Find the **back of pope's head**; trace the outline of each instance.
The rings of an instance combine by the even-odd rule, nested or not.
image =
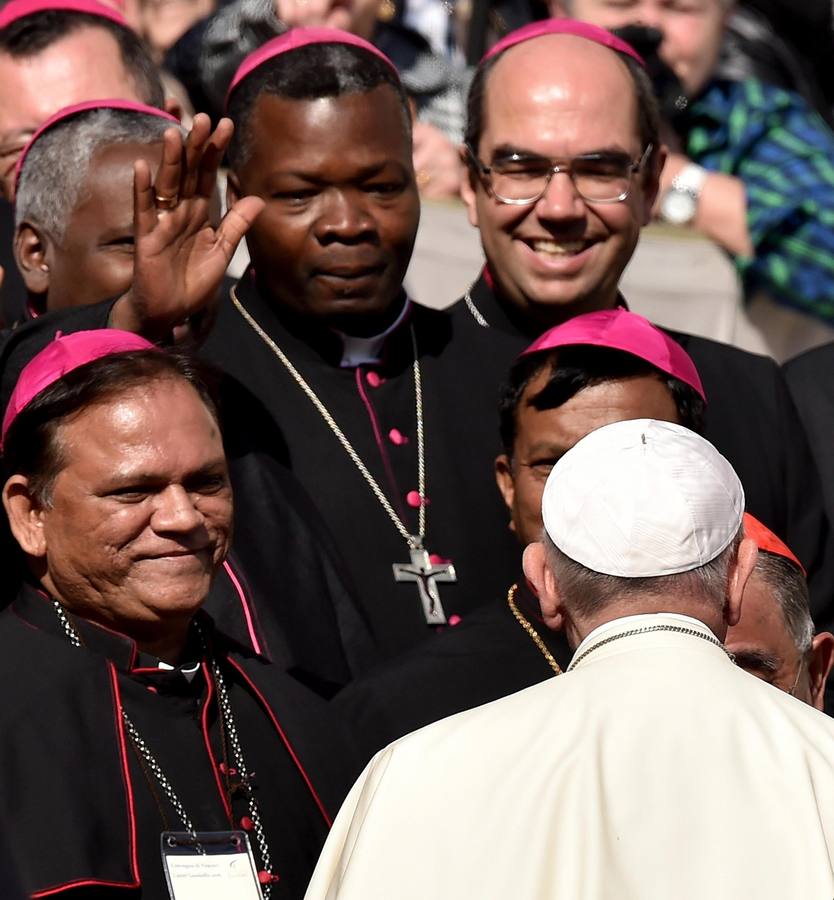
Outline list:
[[[543,543],[531,546],[525,554],[525,570],[539,593],[545,618],[552,627],[567,627],[567,622],[589,625],[624,615],[663,611],[687,613],[724,628],[738,615],[733,582],[746,580],[746,568],[755,564],[755,546],[748,540],[742,549],[744,490],[730,463],[706,439],[676,424],[646,418],[615,423],[595,430],[582,439],[556,463],[546,483],[542,499]]]

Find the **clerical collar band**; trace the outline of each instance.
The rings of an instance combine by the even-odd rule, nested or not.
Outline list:
[[[795,565],[803,574],[807,576],[804,566],[786,544],[773,532],[757,519],[748,513],[744,513],[744,524],[745,536],[754,540],[759,550],[780,556]]]
[[[247,77],[267,62],[281,55],[310,45],[327,44],[341,44],[357,47],[377,57],[387,64],[399,76],[396,67],[389,58],[371,43],[351,33],[337,29],[320,27],[307,27],[305,28],[294,28],[271,40],[251,53],[241,63],[232,80],[226,96],[226,105],[234,89]]]
[[[0,446],[4,443],[9,429],[17,417],[38,394],[67,374],[83,365],[111,354],[142,350],[157,350],[156,346],[142,337],[129,332],[113,329],[81,331],[66,335],[57,332],[55,339],[34,357],[22,370],[5,411],[0,436]]]
[[[111,20],[127,29],[131,28],[121,13],[111,7],[95,0],[12,0],[0,9],[0,30],[4,29],[13,23],[28,16],[44,12],[63,11],[81,13]]]
[[[728,461],[704,438],[677,424],[648,419],[638,419],[606,425],[585,436],[554,465],[543,491],[542,514],[546,534],[566,556],[593,572],[624,578],[657,577],[691,571],[715,559],[729,546],[741,527],[745,501],[742,485]]]
[[[26,158],[37,141],[47,132],[57,125],[82,113],[102,109],[126,111],[153,116],[170,121],[173,125],[180,126],[180,122],[176,117],[165,111],[158,108],[134,101],[117,98],[108,98],[81,102],[60,109],[39,126],[21,152],[15,167],[15,191],[17,191],[25,162]]]
[[[336,330],[335,332],[342,342],[342,356],[340,362],[340,368],[355,368],[361,365],[377,365],[381,362],[387,338],[401,327],[410,315],[411,309],[411,300],[406,297],[401,311],[393,323],[383,331],[376,335],[364,338],[350,335]]]
[[[520,357],[570,346],[593,346],[622,351],[643,360],[664,373],[681,381],[695,390],[706,401],[704,389],[695,364],[683,348],[672,338],[643,317],[625,309],[619,308],[589,313],[575,317],[562,324],[548,330],[521,353]]]
[[[606,47],[630,57],[644,68],[646,67],[645,61],[630,44],[603,28],[588,23],[566,18],[551,18],[533,22],[511,32],[491,47],[481,59],[481,66],[513,46],[545,35],[570,35],[582,38]]]

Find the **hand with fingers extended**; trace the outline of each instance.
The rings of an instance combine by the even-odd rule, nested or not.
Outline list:
[[[238,244],[263,208],[263,201],[255,197],[242,197],[228,211],[216,228],[212,226],[209,215],[210,202],[215,188],[217,171],[233,131],[232,121],[224,117],[212,133],[209,117],[199,113],[186,140],[174,127],[165,132],[162,161],[153,180],[146,162],[140,159],[134,165],[134,276],[131,288],[116,302],[111,315],[111,326],[140,333],[152,339],[165,339],[191,317],[209,311],[215,302],[221,281]]]

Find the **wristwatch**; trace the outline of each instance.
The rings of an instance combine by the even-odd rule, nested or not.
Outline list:
[[[693,163],[689,163],[673,178],[671,186],[663,196],[660,205],[660,214],[662,219],[670,224],[681,225],[687,224],[692,221],[696,213],[699,198],[708,173],[703,167]]]

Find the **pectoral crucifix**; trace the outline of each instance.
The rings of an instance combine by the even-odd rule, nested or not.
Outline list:
[[[409,564],[401,563],[393,564],[394,579],[398,582],[416,582],[427,625],[443,625],[448,622],[440,599],[437,582],[452,583],[456,581],[455,567],[451,564],[439,565],[432,565],[427,551],[421,547],[411,547],[410,552],[411,561]]]

